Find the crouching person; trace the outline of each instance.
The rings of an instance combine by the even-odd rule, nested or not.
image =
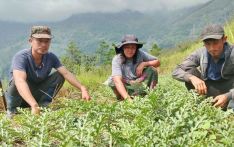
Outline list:
[[[31,48],[22,50],[20,51],[13,57],[11,71],[11,79],[8,87],[6,91],[7,109],[7,113],[8,117],[10,117],[17,112],[17,107],[31,107],[31,112],[34,114],[40,114],[40,107],[44,107],[53,101],[52,100],[63,85],[65,79],[71,84],[82,92],[82,98],[88,100],[90,99],[88,92],[85,87],[86,86],[81,85],[74,75],[65,68],[55,54],[48,52],[52,37],[50,28],[46,26],[33,26],[31,29],[31,33],[29,41]],[[53,73],[51,73],[52,68],[53,69],[57,70]]]
[[[215,107],[220,107],[224,109],[228,108],[234,108],[234,47],[227,42],[227,36],[225,36],[223,27],[217,24],[213,24],[205,27],[201,34],[201,38],[205,46],[195,51],[180,64],[176,67],[172,74],[175,79],[185,82],[187,89],[195,89],[198,94],[201,95],[211,96],[214,98],[213,101]]]
[[[155,88],[156,85],[158,81],[158,75],[156,70],[154,68],[159,67],[160,63],[158,59],[155,57],[139,49],[144,45],[141,43],[139,43],[137,38],[133,35],[125,35],[121,43],[117,48],[116,46],[116,51],[117,55],[115,55],[112,61],[112,74],[110,78],[109,87],[110,85],[112,89],[119,100],[124,100],[126,99],[131,100],[131,96],[141,95],[145,95],[145,90],[144,85],[146,85],[151,89]]]

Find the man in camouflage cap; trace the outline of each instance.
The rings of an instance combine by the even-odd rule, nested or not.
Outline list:
[[[212,102],[213,102],[214,106],[224,108],[222,109],[230,108],[234,109],[234,51],[234,47],[230,45],[227,41],[227,36],[225,36],[223,27],[217,24],[213,24],[206,26],[203,30],[201,34],[201,39],[205,46],[195,51],[180,64],[176,67],[172,74],[175,79],[185,82],[187,89],[195,89],[196,92],[201,95],[211,96],[214,98]]]
[[[31,48],[25,49],[20,51],[13,57],[11,71],[11,80],[8,87],[6,92],[7,106],[7,113],[9,117],[10,117],[17,112],[16,107],[31,107],[32,114],[40,114],[40,106],[47,106],[52,100],[63,85],[65,79],[75,87],[80,90],[81,90],[83,99],[89,100],[90,98],[85,86],[81,85],[81,84],[72,73],[67,70],[61,63],[56,55],[48,51],[49,49],[52,37],[51,30],[46,26],[33,26],[31,29],[31,33],[29,41]],[[55,69],[58,71],[51,73],[51,69]]]

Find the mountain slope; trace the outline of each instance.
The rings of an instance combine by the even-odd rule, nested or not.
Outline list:
[[[51,50],[57,52],[58,56],[64,53],[64,49],[70,41],[74,41],[81,50],[89,54],[94,53],[100,41],[104,40],[115,43],[119,42],[123,35],[129,33],[135,34],[140,38],[138,39],[147,43],[143,46],[147,49],[150,48],[153,42],[157,42],[160,47],[167,48],[172,48],[178,43],[198,38],[201,28],[206,24],[216,22],[223,24],[233,16],[234,8],[234,0],[213,0],[207,3],[193,7],[174,11],[158,11],[151,14],[145,14],[138,12],[127,10],[123,12],[115,13],[91,13],[74,15],[67,19],[59,22],[47,23],[40,22],[34,24],[40,25],[49,25],[52,29],[54,37],[51,47]],[[29,29],[33,24],[27,24],[8,22],[0,22],[0,49],[2,53],[0,57],[5,62],[0,64],[1,69],[0,73],[4,73],[8,72],[11,58],[17,51],[29,46],[27,43],[28,36],[30,32]]]
[[[165,31],[169,33],[161,38],[163,38],[162,42],[165,42],[166,40],[170,40],[174,43],[170,44],[167,45],[171,46],[176,42],[181,42],[185,40],[194,39],[198,38],[200,34],[201,29],[206,25],[212,23],[217,23],[221,24],[225,23],[232,18],[233,18],[234,11],[233,6],[234,8],[234,1],[230,0],[223,0],[221,1],[217,0],[213,0],[209,2],[196,8],[198,9],[192,12],[172,23],[171,22],[171,27],[170,27]]]

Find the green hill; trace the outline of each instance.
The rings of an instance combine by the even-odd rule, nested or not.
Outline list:
[[[32,24],[28,24],[9,22],[0,22],[0,48],[1,52],[0,57],[4,63],[0,62],[0,74],[4,74],[8,73],[12,56],[19,50],[23,48],[29,47],[27,43],[29,30],[32,25],[38,25],[43,24],[51,26],[54,36],[51,48],[51,50],[56,52],[59,55],[63,54],[65,49],[70,41],[74,41],[82,51],[88,54],[93,54],[102,40],[113,43],[119,42],[123,34],[132,33],[137,35],[139,39],[145,42],[144,49],[149,49],[153,43],[157,43],[162,48],[171,48],[184,41],[196,39],[202,27],[206,24],[216,22],[223,24],[233,16],[234,8],[234,0],[225,0],[221,1],[217,0],[211,0],[210,2],[200,5],[184,9],[172,11],[163,10],[154,12],[149,14],[145,14],[129,10],[117,13],[96,13],[76,14],[65,20],[58,22],[40,22]]]
[[[160,68],[162,73],[171,73],[171,72],[175,67],[177,64],[181,63],[184,58],[185,58],[195,50],[203,46],[203,44],[200,40],[196,40],[198,41],[192,42],[189,41],[182,44],[179,44],[176,48],[163,52],[161,56],[159,57],[161,61],[161,66]],[[224,28],[225,30],[225,34],[227,35],[228,39],[227,41],[232,44],[234,43],[234,20],[226,23]]]
[[[184,41],[196,39],[198,37],[201,30],[203,26],[204,26],[211,23],[218,23],[222,24],[228,21],[233,18],[234,11],[233,6],[234,8],[234,1],[226,0],[218,1],[220,0],[213,0],[209,2],[203,5],[202,5],[190,13],[186,14],[188,15],[183,15],[183,17],[180,17],[170,24],[173,27],[167,27],[166,33],[167,32],[169,33],[167,34],[161,38],[166,39],[162,41],[166,41],[172,42],[172,46],[176,41],[177,45],[179,43],[183,43]]]

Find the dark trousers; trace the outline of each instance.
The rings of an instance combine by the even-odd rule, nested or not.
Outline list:
[[[231,79],[227,79],[213,80],[206,80],[204,81],[206,85],[207,89],[207,97],[211,97],[209,96],[215,97],[219,95],[224,94],[228,92],[232,89],[234,88],[234,77]],[[188,72],[195,76],[199,78],[201,78],[201,73],[197,69],[193,69]],[[193,89],[195,89],[192,83],[185,82],[185,85],[188,90]],[[230,108],[234,108],[234,101],[233,99],[229,101],[227,106]]]
[[[61,88],[64,82],[64,78],[63,77],[60,73],[56,72],[55,72],[48,77],[48,78],[43,81],[39,83],[37,83],[27,82],[30,90],[33,96],[38,103],[39,105],[43,107],[48,105],[56,95]],[[19,94],[14,81],[13,79],[9,84],[8,88],[7,88],[6,92],[7,110],[15,114],[17,106],[18,107],[29,107],[29,106]]]

